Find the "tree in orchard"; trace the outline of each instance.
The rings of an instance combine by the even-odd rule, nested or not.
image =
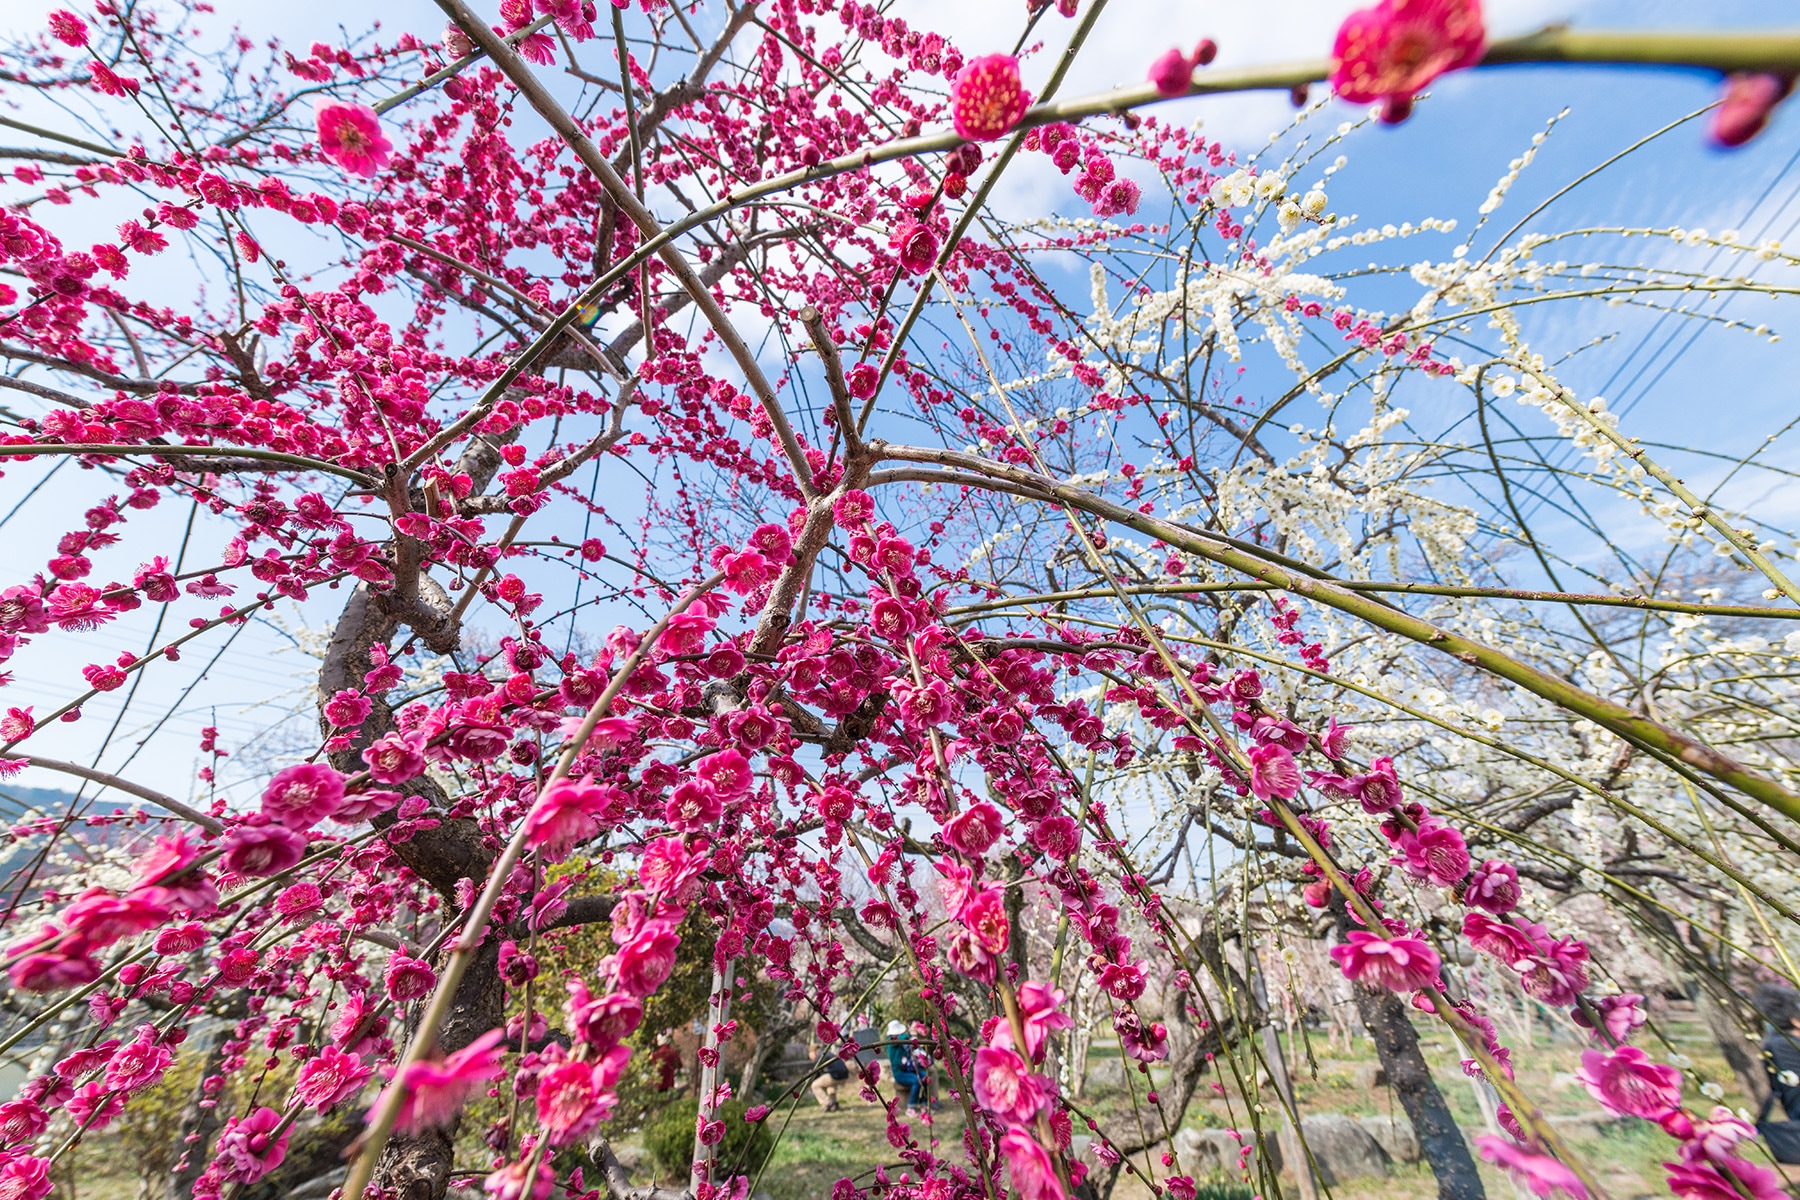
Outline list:
[[[1071,1023],[1063,968],[1084,970],[1134,1061],[1180,1057],[1180,1092],[1145,1102],[1178,1126],[1205,1063],[1254,1091],[1267,1007],[1218,1010],[1258,936],[1250,921],[1194,931],[1160,862],[1224,843],[1241,868],[1223,899],[1330,910],[1338,969],[1351,981],[1446,1196],[1480,1196],[1481,1180],[1419,1051],[1409,1011],[1446,1029],[1504,1103],[1479,1152],[1542,1193],[1605,1194],[1526,1093],[1456,951],[1468,947],[1592,1033],[1581,1079],[1608,1109],[1661,1126],[1678,1196],[1774,1198],[1781,1181],[1751,1158],[1745,1121],[1684,1093],[1684,1073],[1631,1041],[1646,1014],[1549,910],[1580,885],[1658,930],[1683,886],[1725,898],[1716,945],[1795,917],[1794,646],[1755,632],[1800,616],[1770,525],[1694,494],[1532,346],[1521,313],[1544,301],[1675,307],[1693,289],[1781,295],[1754,271],[1782,248],[1676,229],[1482,235],[1529,152],[1449,257],[1409,264],[1418,297],[1384,311],[1342,256],[1456,223],[1362,228],[1330,211],[1327,132],[1248,158],[1158,115],[1161,101],[1219,92],[1290,89],[1316,125],[1315,84],[1396,124],[1440,74],[1523,62],[1670,63],[1726,76],[1713,137],[1733,146],[1755,135],[1800,73],[1800,37],[1554,31],[1490,41],[1476,0],[1384,0],[1347,18],[1327,58],[1274,68],[1215,69],[1203,29],[1145,60],[1146,82],[1072,99],[1061,85],[1108,4],[1025,5],[1013,47],[960,46],[859,0],[684,5],[442,0],[443,33],[287,48],[216,35],[202,6],[61,9],[10,56],[4,89],[30,104],[0,226],[0,385],[34,408],[7,411],[0,456],[21,495],[74,459],[86,506],[42,565],[11,562],[0,601],[0,655],[69,645],[154,613],[146,649],[56,669],[62,702],[7,707],[5,769],[64,772],[145,803],[113,818],[80,806],[19,825],[5,964],[21,1004],[6,1047],[46,1047],[0,1117],[5,1195],[41,1200],[59,1159],[158,1084],[197,1020],[226,1016],[198,1095],[250,1077],[291,1081],[227,1112],[196,1104],[178,1180],[186,1195],[229,1197],[281,1166],[296,1122],[368,1103],[342,1194],[432,1200],[471,1170],[502,1200],[592,1193],[559,1152],[592,1143],[611,1194],[646,1197],[602,1141],[639,1027],[689,937],[707,938],[712,970],[691,1195],[744,1197],[764,1164],[725,1161],[721,1051],[752,960],[834,1054],[855,1055],[845,1019],[868,986],[845,937],[917,989],[965,1136],[949,1144],[891,1102],[887,1136],[905,1171],[839,1181],[833,1197],[1109,1194],[1124,1169],[1178,1200],[1196,1189],[1153,1141],[1084,1117],[1046,1069]],[[102,693],[138,688],[287,606],[327,615],[309,744],[244,803],[218,794],[216,729],[198,805],[129,773],[61,760],[33,748]],[[1522,399],[1583,457],[1565,478],[1636,501],[1675,541],[1661,564],[1630,554],[1590,592],[1566,591],[1489,431]],[[1545,244],[1603,234],[1709,247],[1746,264],[1731,275],[1545,261]],[[1038,154],[1067,178],[1077,216],[1008,217],[990,201],[1008,166]],[[1764,605],[1665,596],[1697,545],[1770,586]],[[1482,432],[1407,442],[1399,386],[1455,397]],[[608,944],[591,971],[553,981],[536,955],[580,926]],[[485,1095],[517,1098],[474,1162],[456,1133],[466,1104]],[[1141,791],[1175,819],[1154,845],[1124,837],[1118,814]],[[1027,904],[1066,920],[1053,963],[1023,944]],[[1527,549],[1554,590],[1518,587],[1491,538]],[[1176,1030],[1138,1011],[1152,982],[1176,995]],[[1238,364],[1279,381],[1258,405],[1240,404]],[[69,133],[59,114],[82,106],[113,135]],[[1096,1170],[1070,1152],[1078,1122],[1094,1133]],[[632,617],[606,633],[585,624],[596,604]],[[1646,843],[1679,869],[1637,872]]]

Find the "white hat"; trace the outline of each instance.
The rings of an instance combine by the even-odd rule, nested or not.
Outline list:
[[[907,1026],[900,1020],[892,1020],[887,1024],[885,1032],[888,1037],[895,1037],[907,1034]]]

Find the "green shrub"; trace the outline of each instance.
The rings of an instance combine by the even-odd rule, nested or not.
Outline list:
[[[1196,1189],[1195,1200],[1254,1200],[1254,1189],[1245,1183],[1234,1181],[1204,1181],[1197,1184]]]
[[[662,1178],[685,1179],[691,1166],[699,1101],[691,1097],[672,1100],[643,1125],[643,1143]],[[773,1146],[773,1137],[764,1123],[750,1124],[743,1119],[749,1106],[742,1100],[733,1099],[719,1108],[715,1116],[725,1122],[725,1136],[715,1150],[716,1159],[726,1168],[738,1167],[753,1174]]]

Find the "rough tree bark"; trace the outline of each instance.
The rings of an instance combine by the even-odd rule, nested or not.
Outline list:
[[[1467,1144],[1421,1053],[1418,1036],[1410,1021],[1408,1006],[1395,992],[1354,983],[1353,994],[1360,1016],[1374,1042],[1391,1086],[1411,1121],[1424,1157],[1437,1178],[1439,1200],[1485,1200],[1485,1190]]]
[[[428,773],[401,786],[406,793],[423,796],[440,817],[440,824],[389,847],[399,859],[445,898],[448,911],[453,911],[457,883],[463,879],[484,880],[493,857],[475,821],[441,819],[449,798]],[[362,585],[352,593],[335,628],[320,675],[320,704],[343,687],[361,688],[363,674],[373,668],[372,647],[387,646],[404,625],[390,600]],[[396,1134],[389,1141],[376,1168],[372,1183],[402,1200],[443,1200],[453,1166],[456,1123],[415,1136]],[[462,1048],[484,1032],[503,1024],[504,990],[497,971],[498,939],[490,935],[460,982],[438,1043],[447,1052]],[[328,756],[333,766],[347,774],[362,769],[361,751],[395,727],[392,709],[382,696],[370,696],[374,706],[348,748]],[[440,651],[454,645],[458,634],[453,627],[428,627],[419,636]],[[419,599],[446,615],[450,611],[446,597],[424,576]],[[391,812],[373,821],[378,830],[392,826],[394,819]],[[329,722],[320,715],[329,736]]]

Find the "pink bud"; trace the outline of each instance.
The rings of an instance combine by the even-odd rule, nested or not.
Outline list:
[[[1191,86],[1193,63],[1177,49],[1170,49],[1152,63],[1149,70],[1148,78],[1155,86],[1159,94],[1166,97],[1174,97],[1184,95]]]

